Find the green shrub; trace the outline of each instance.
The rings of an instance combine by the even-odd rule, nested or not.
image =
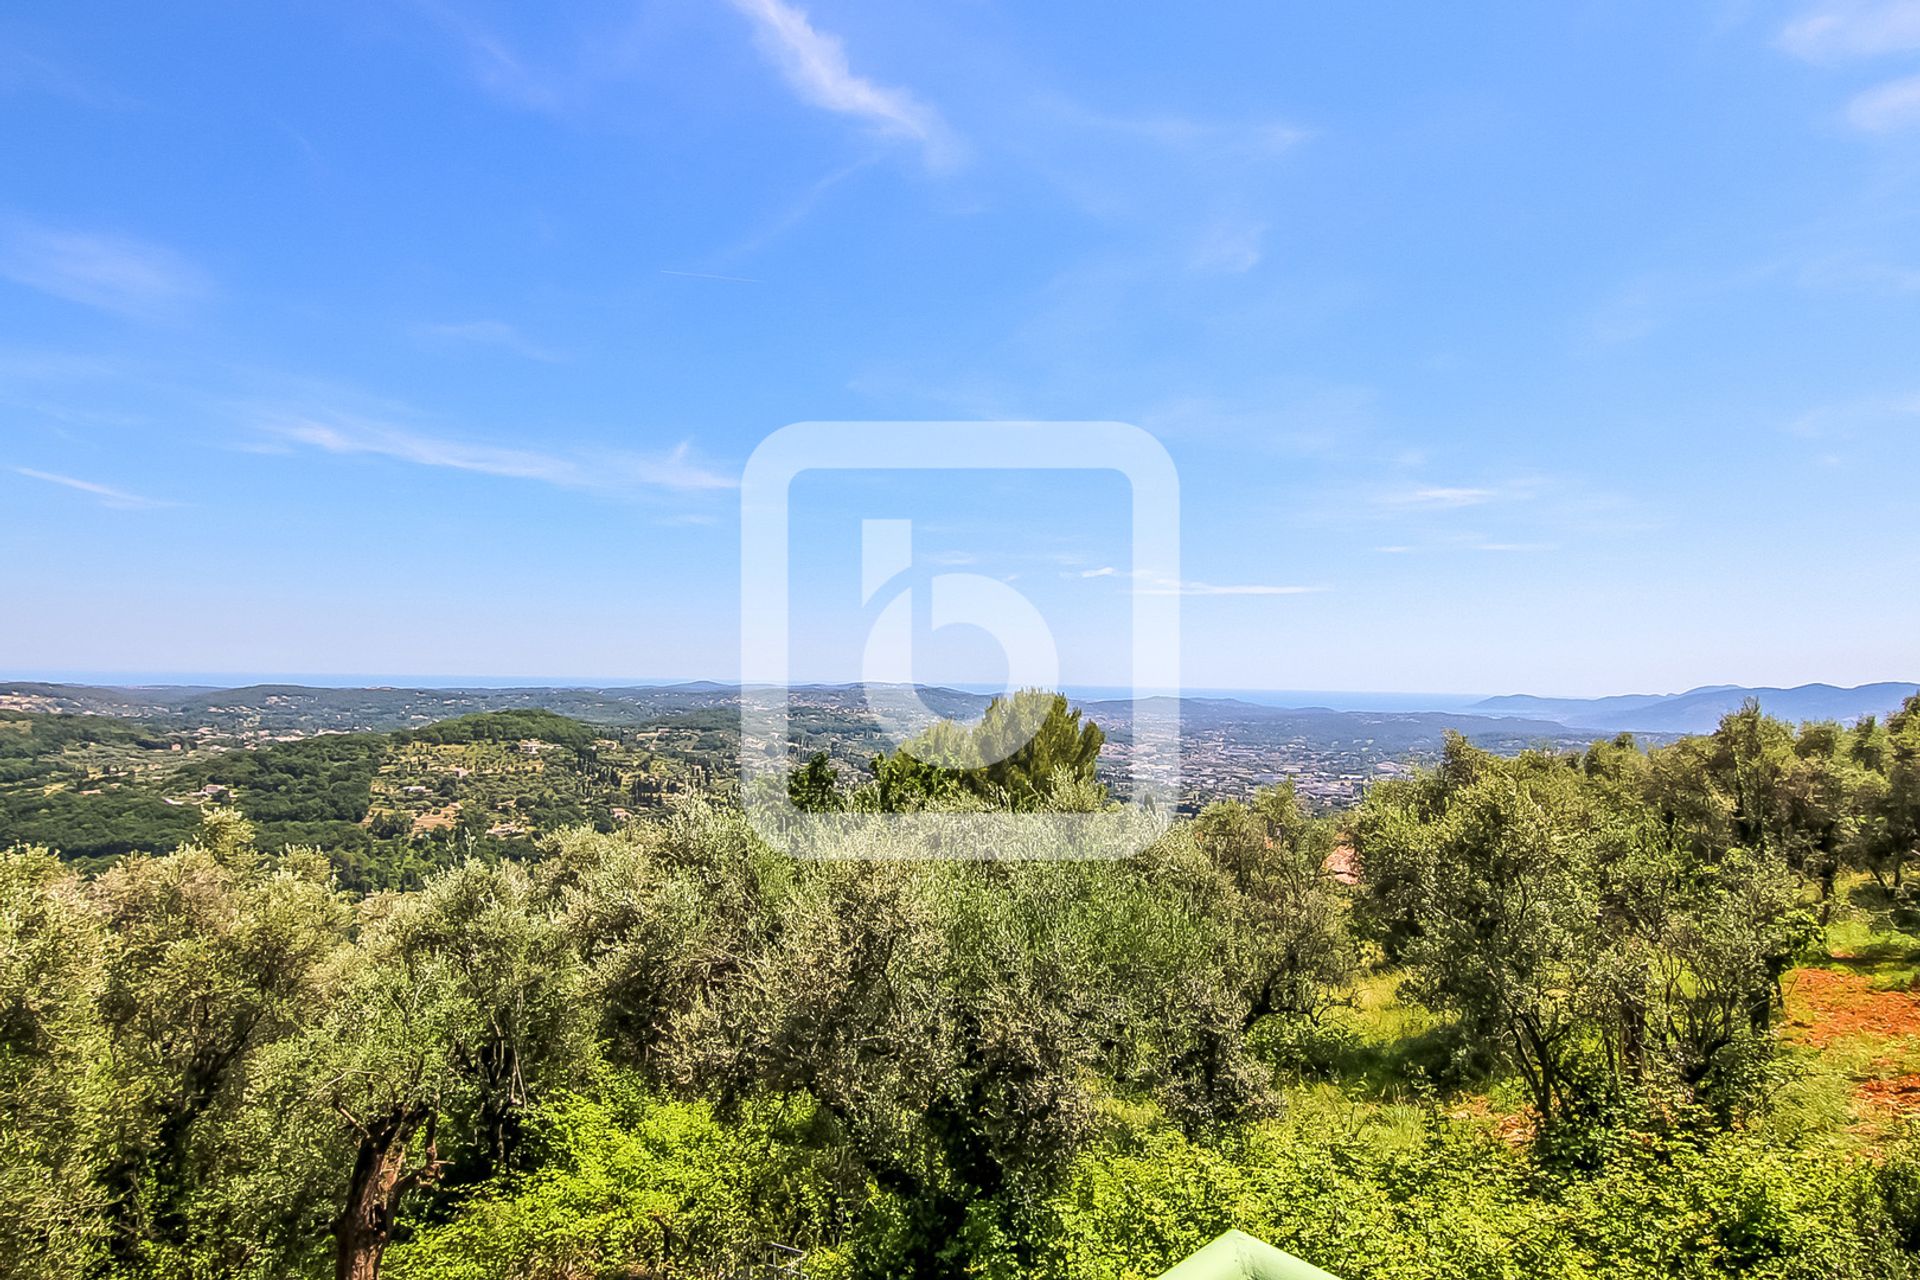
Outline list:
[[[389,1249],[383,1274],[394,1280],[535,1280],[540,1278],[705,1276],[765,1260],[774,1242],[810,1249],[845,1235],[854,1207],[831,1147],[822,1142],[820,1116],[805,1100],[769,1100],[749,1105],[732,1123],[723,1123],[709,1103],[664,1101],[615,1078],[594,1097],[567,1095],[543,1110],[536,1121],[535,1171],[485,1188],[440,1225],[429,1227]]]
[[[1034,1274],[1050,1280],[1146,1280],[1227,1228],[1238,1227],[1349,1280],[1452,1280],[1456,1277],[1679,1278],[1759,1277],[1833,1280],[1910,1275],[1913,1259],[1899,1250],[1886,1205],[1913,1196],[1911,1182],[1828,1153],[1770,1145],[1738,1132],[1674,1141],[1641,1134],[1619,1144],[1598,1174],[1572,1179],[1545,1179],[1534,1161],[1479,1124],[1428,1112],[1411,1124],[1405,1109],[1363,1109],[1323,1092],[1294,1094],[1287,1118],[1253,1126],[1211,1146],[1190,1142],[1166,1125],[1134,1129],[1084,1154],[1051,1204]]]

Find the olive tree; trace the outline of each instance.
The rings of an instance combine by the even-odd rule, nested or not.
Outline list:
[[[163,1255],[190,1247],[197,1235],[195,1201],[218,1184],[227,1158],[219,1121],[238,1104],[263,1048],[313,1023],[324,962],[344,943],[347,914],[324,857],[298,850],[271,857],[256,852],[251,827],[231,812],[213,811],[194,840],[169,855],[123,859],[87,888],[105,934],[97,1009],[111,1052],[105,1072],[113,1100],[103,1180],[113,1208],[115,1256],[123,1266],[152,1253]]]
[[[100,1186],[108,1118],[113,1102],[106,1074],[108,1037],[97,1012],[108,940],[99,915],[78,877],[47,851],[34,849],[0,852],[0,1274],[77,1278],[89,1274],[104,1260],[108,1238],[108,1200]]]
[[[451,1179],[476,1180],[504,1167],[513,1155],[522,1112],[540,1090],[575,1080],[586,1065],[590,1044],[580,997],[580,971],[562,924],[528,874],[518,866],[471,862],[435,877],[418,893],[374,899],[365,904],[361,938],[338,958],[325,1017],[281,1061],[286,1081],[341,1164],[333,1173],[335,1273],[339,1280],[371,1280],[411,1192]]]

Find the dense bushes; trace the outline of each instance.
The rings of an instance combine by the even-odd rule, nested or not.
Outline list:
[[[389,1254],[385,1274],[396,1280],[529,1280],[590,1275],[747,1270],[773,1256],[769,1241],[816,1252],[848,1237],[865,1189],[837,1154],[826,1117],[806,1097],[755,1099],[722,1123],[708,1101],[677,1102],[650,1095],[629,1077],[605,1072],[590,1094],[561,1094],[537,1119],[529,1174],[507,1179],[473,1198],[450,1221],[424,1229]]]
[[[1578,1178],[1546,1179],[1525,1155],[1477,1125],[1410,1109],[1371,1114],[1324,1090],[1295,1096],[1288,1118],[1252,1126],[1215,1145],[1191,1143],[1165,1127],[1134,1134],[1083,1159],[1050,1205],[1039,1276],[1054,1280],[1145,1280],[1229,1226],[1246,1230],[1350,1280],[1424,1280],[1458,1276],[1623,1278],[1795,1277],[1837,1279],[1912,1275],[1913,1258],[1897,1246],[1895,1220],[1871,1165],[1820,1151],[1768,1145],[1740,1132],[1680,1138],[1628,1133],[1596,1171]]]
[[[374,734],[325,734],[260,750],[229,753],[181,770],[179,785],[185,788],[212,783],[244,794],[248,818],[261,825],[327,822],[357,824],[365,817],[372,802],[372,779],[390,747],[386,736]]]
[[[578,750],[588,750],[603,731],[581,721],[543,709],[525,708],[456,717],[395,736],[423,743],[448,744],[483,742],[512,742],[529,739],[559,744]]]
[[[848,1280],[1147,1277],[1230,1224],[1355,1280],[1468,1276],[1888,1278],[1912,1274],[1920,1223],[1920,1158],[1906,1145],[1864,1153],[1828,1126],[1776,1122],[1778,979],[1815,924],[1832,856],[1898,881],[1908,714],[1896,725],[1821,737],[1735,716],[1716,738],[1645,755],[1625,743],[1503,761],[1456,743],[1436,771],[1378,788],[1343,826],[1306,817],[1285,789],[1211,806],[1130,860],[1077,862],[796,861],[764,845],[736,810],[700,798],[617,833],[568,830],[526,864],[465,859],[410,891],[353,898],[314,852],[260,853],[249,825],[220,812],[177,854],[130,858],[90,880],[41,850],[0,854],[0,1272],[81,1277],[372,1276],[658,1280],[739,1273],[777,1242],[807,1251],[806,1274]],[[1424,1021],[1355,1031],[1398,987]],[[1327,870],[1344,833],[1366,875],[1354,893]],[[351,775],[356,746],[315,747]],[[1049,795],[1053,775],[1009,802]]]
[[[1388,957],[1408,970],[1407,995],[1454,1018],[1475,1039],[1498,1047],[1518,1072],[1552,1142],[1578,1144],[1577,1128],[1660,1107],[1705,1105],[1725,1120],[1753,1101],[1779,1002],[1780,977],[1817,930],[1795,869],[1793,827],[1768,835],[1767,820],[1749,817],[1776,797],[1758,786],[1722,807],[1710,779],[1689,794],[1695,807],[1722,812],[1721,837],[1708,837],[1675,814],[1662,776],[1690,743],[1647,758],[1618,743],[1573,756],[1492,757],[1454,736],[1438,769],[1418,779],[1385,783],[1369,793],[1352,826],[1366,885],[1360,917]],[[1721,734],[1739,741],[1754,716],[1732,716]],[[1830,885],[1816,861],[1800,867]]]
[[[108,787],[93,795],[73,788],[50,791],[31,786],[0,794],[0,819],[10,840],[26,845],[60,848],[66,858],[93,867],[115,857],[132,852],[156,852],[174,848],[191,835],[198,819],[198,810],[170,805],[152,792],[124,787]]]
[[[1448,1118],[1431,1107],[1360,1108],[1331,1088],[1290,1090],[1284,1116],[1189,1139],[1150,1106],[1103,1102],[1100,1138],[1080,1152],[1049,1197],[1015,1216],[978,1202],[944,1242],[913,1241],[911,1208],[836,1158],[832,1124],[803,1098],[765,1098],[725,1121],[708,1104],[662,1101],[617,1078],[602,1082],[597,1100],[568,1095],[544,1119],[538,1170],[474,1197],[450,1222],[428,1228],[390,1254],[388,1275],[476,1280],[623,1275],[702,1275],[767,1259],[769,1241],[805,1249],[811,1277],[903,1275],[936,1242],[968,1275],[1043,1280],[1148,1280],[1228,1227],[1244,1229],[1351,1280],[1440,1280],[1463,1276],[1532,1280],[1719,1280],[1732,1277],[1865,1280],[1914,1274],[1900,1235],[1904,1203],[1875,1164],[1729,1132],[1684,1138],[1626,1133],[1600,1168],[1578,1178],[1544,1178],[1526,1153],[1473,1119]],[[1010,1239],[1003,1222],[1017,1222],[1025,1241]],[[1904,1147],[1884,1168],[1907,1168]]]

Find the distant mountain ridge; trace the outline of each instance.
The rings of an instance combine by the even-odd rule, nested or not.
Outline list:
[[[1507,695],[1484,699],[1468,708],[1472,714],[1540,718],[1583,730],[1686,734],[1711,732],[1723,717],[1753,698],[1767,714],[1791,722],[1832,720],[1849,723],[1868,715],[1884,716],[1898,710],[1905,700],[1920,691],[1920,683],[1882,682],[1849,688],[1817,683],[1788,688],[1728,686],[1705,686],[1674,694],[1637,694],[1584,699]]]
[[[265,684],[224,689],[107,687],[31,682],[0,682],[0,718],[10,711],[107,716],[135,719],[167,731],[199,731],[255,738],[289,734],[415,730],[456,717],[534,708],[605,726],[635,726],[687,715],[734,717],[743,691],[739,686],[703,681],[664,686],[475,688],[335,687]],[[1221,746],[1306,747],[1346,750],[1367,757],[1438,752],[1450,728],[1491,749],[1514,752],[1533,745],[1582,746],[1582,733],[1550,718],[1492,712],[1444,711],[1346,711],[1317,706],[1283,707],[1225,697],[1177,698],[1183,734],[1196,749],[1209,739]],[[810,729],[870,723],[866,689],[859,685],[803,684],[788,691],[795,716]],[[931,713],[964,721],[979,717],[991,700],[988,694],[920,684],[913,691]],[[1131,699],[1075,699],[1118,743],[1130,740],[1134,705]]]
[[[456,716],[534,706],[600,725],[636,725],[667,715],[737,708],[742,687],[713,681],[627,686],[348,687],[263,684],[232,688],[183,685],[107,686],[0,680],[0,714],[10,710],[131,717],[177,728],[204,726],[226,732],[388,731],[415,728]],[[1848,689],[1820,683],[1788,688],[1705,686],[1674,694],[1637,694],[1592,698],[1555,698],[1521,694],[1485,698],[1462,706],[1424,706],[1411,694],[1403,708],[1362,710],[1321,705],[1304,692],[1295,705],[1192,693],[1179,699],[1183,720],[1189,729],[1237,723],[1270,736],[1286,724],[1313,737],[1357,735],[1424,743],[1444,726],[1508,741],[1566,739],[1628,731],[1663,736],[1712,732],[1723,716],[1754,697],[1768,714],[1793,722],[1884,716],[1898,709],[1920,684],[1884,682]],[[814,683],[792,686],[792,700],[829,714],[865,714],[865,687]],[[986,694],[937,686],[915,686],[922,701],[937,714],[968,720],[980,714],[990,699]],[[1130,699],[1075,698],[1106,725],[1123,726],[1131,718]]]

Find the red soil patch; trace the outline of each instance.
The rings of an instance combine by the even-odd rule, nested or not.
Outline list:
[[[1862,1102],[1904,1114],[1920,1112],[1920,1072],[1895,1077],[1865,1081],[1858,1086],[1855,1094]]]
[[[1864,975],[1826,969],[1806,968],[1794,971],[1788,989],[1788,1035],[1819,1049],[1852,1037],[1892,1038],[1920,1036],[1920,996],[1910,991],[1875,990]]]
[[[1325,862],[1325,868],[1339,883],[1349,886],[1357,884],[1360,878],[1357,852],[1352,845],[1342,840],[1328,855]]]

